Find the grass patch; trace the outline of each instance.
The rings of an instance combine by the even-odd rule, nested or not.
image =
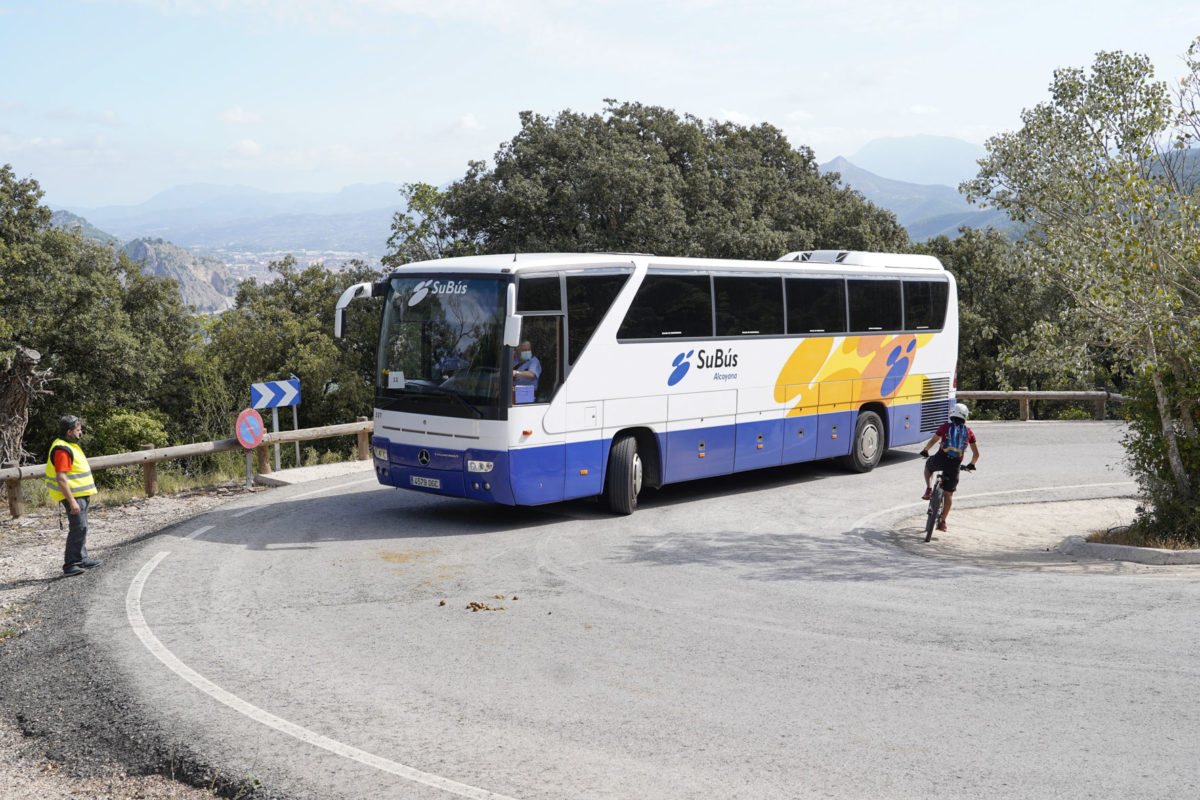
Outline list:
[[[1087,537],[1085,541],[1097,543],[1170,550],[1189,550],[1198,548],[1194,537],[1181,534],[1147,532],[1142,526],[1136,525],[1122,526],[1094,532]]]

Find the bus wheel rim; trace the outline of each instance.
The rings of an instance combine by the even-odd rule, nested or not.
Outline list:
[[[861,439],[859,451],[862,458],[867,461],[872,461],[877,454],[879,449],[879,432],[876,426],[872,425],[867,425],[864,430]]]

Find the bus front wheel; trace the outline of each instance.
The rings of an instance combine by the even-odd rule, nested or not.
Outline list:
[[[636,509],[638,496],[642,486],[642,464],[637,449],[637,439],[631,435],[626,435],[614,440],[609,455],[606,485],[606,498],[610,509],[616,513],[626,515],[630,514]]]
[[[886,446],[886,433],[881,419],[878,414],[872,411],[861,411],[858,416],[850,454],[847,458],[847,464],[852,470],[863,473],[871,471],[880,461]]]

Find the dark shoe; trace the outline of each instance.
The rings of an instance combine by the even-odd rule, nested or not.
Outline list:
[[[64,566],[63,571],[63,576],[71,576],[83,574],[85,571],[79,564],[74,564],[69,566]]]
[[[948,529],[944,520],[939,520],[936,527],[938,531],[944,532]]]
[[[931,499],[932,495],[932,488],[927,488],[922,496],[922,500],[927,500]]]
[[[89,569],[100,565],[102,561],[98,559],[94,559],[88,558],[78,564],[85,569]]]

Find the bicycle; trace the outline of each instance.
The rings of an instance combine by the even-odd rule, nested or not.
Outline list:
[[[928,507],[925,531],[925,542],[930,542],[935,527],[941,516],[945,493],[942,484],[942,471],[938,470],[936,474]],[[976,467],[970,463],[961,467],[961,471],[970,472],[975,471]],[[928,454],[922,453],[922,459],[928,459]]]

